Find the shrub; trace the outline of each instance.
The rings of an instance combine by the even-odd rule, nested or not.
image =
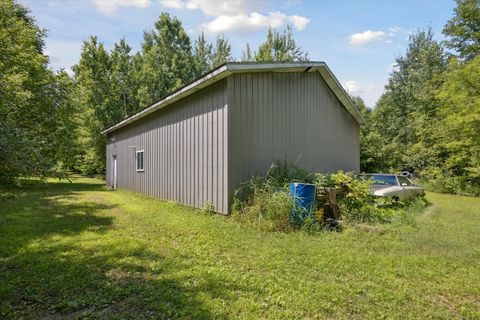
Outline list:
[[[434,192],[456,194],[468,196],[480,196],[480,187],[474,184],[464,177],[458,177],[439,176],[430,179],[426,178],[421,179],[420,183],[424,186],[425,189]]]
[[[329,178],[334,187],[343,187],[345,191],[337,195],[337,200],[342,212],[342,218],[348,222],[362,223],[369,222],[387,222],[392,218],[392,214],[391,210],[386,209],[383,202],[383,206],[379,206],[378,199],[370,193],[370,188],[371,182],[359,178],[352,173],[347,173],[340,171],[331,175]],[[385,201],[384,199],[380,199],[380,201]]]
[[[423,199],[410,203],[395,202],[390,199],[374,197],[370,192],[370,182],[359,178],[353,173],[338,172],[330,175],[318,174],[312,174],[307,171],[297,167],[293,164],[276,162],[265,177],[254,177],[242,185],[240,189],[236,191],[233,209],[233,216],[237,219],[258,225],[265,229],[271,230],[284,231],[300,228],[309,232],[325,229],[322,225],[323,221],[313,214],[299,224],[290,217],[294,207],[294,201],[289,192],[289,185],[291,181],[315,183],[318,195],[324,193],[327,188],[338,188],[337,199],[341,214],[341,219],[348,223],[369,223],[404,222],[413,223],[413,213],[425,207],[426,203]],[[324,202],[317,201],[317,206],[323,206]]]
[[[253,177],[245,183],[235,193],[235,197],[233,207],[233,216],[241,220],[260,225],[264,229],[283,231],[291,229],[296,227],[288,218],[293,209],[294,205],[294,199],[290,196],[289,185],[291,181],[313,182],[314,175],[303,169],[288,161],[274,161],[265,177]]]
[[[271,178],[262,178],[256,177],[245,183],[241,189],[236,192],[235,202],[233,208],[233,216],[241,220],[260,225],[262,228],[270,230],[287,230],[293,227],[289,220],[289,213],[293,210],[294,199],[290,196],[288,187],[279,187],[279,182]],[[244,201],[240,200],[238,194],[243,192]]]

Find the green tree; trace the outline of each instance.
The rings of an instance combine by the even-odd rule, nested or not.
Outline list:
[[[196,67],[194,62],[190,40],[181,23],[177,18],[171,18],[168,13],[162,13],[155,23],[153,30],[144,32],[144,40],[142,45],[141,56],[142,60],[140,70],[140,87],[138,93],[138,98],[141,108],[146,107],[156,101],[194,79],[196,74]]]
[[[76,77],[76,100],[80,107],[80,113],[79,118],[80,126],[77,132],[78,142],[81,147],[82,153],[78,155],[76,168],[85,174],[103,174],[105,167],[105,138],[100,133],[102,129],[119,121],[124,115],[123,103],[119,105],[112,95],[112,76],[111,59],[109,54],[102,43],[99,43],[97,37],[91,37],[89,41],[84,41],[83,47],[79,63],[73,67]]]
[[[458,52],[460,57],[464,59],[472,59],[480,54],[480,0],[457,0],[457,6],[454,10],[454,16],[446,25],[443,30],[443,32],[448,39],[445,43],[446,47],[453,49]]]
[[[252,53],[248,43],[245,52],[244,50],[242,61],[251,61],[264,62],[275,61],[279,62],[300,61],[308,60],[308,54],[302,50],[296,43],[293,37],[291,26],[288,26],[283,32],[279,32],[275,29],[269,28],[266,40],[259,46],[258,51]]]
[[[210,56],[211,66],[213,68],[215,68],[229,61],[232,61],[231,50],[231,46],[228,40],[225,36],[221,35],[223,36],[217,36],[216,40],[215,45],[212,52]]]
[[[381,139],[376,133],[372,131],[372,109],[368,108],[365,104],[362,98],[356,96],[352,96],[351,98],[355,105],[358,111],[361,113],[365,120],[365,124],[360,127],[360,166],[361,172],[376,172],[381,169],[381,165],[378,161],[377,150],[378,150]]]
[[[195,41],[194,52],[193,52],[196,76],[198,77],[204,74],[209,71],[212,67],[210,59],[213,50],[212,45],[208,43],[203,32],[199,36],[197,40]]]
[[[111,73],[112,97],[115,101],[116,106],[122,105],[124,118],[132,114],[133,114],[139,110],[138,103],[136,99],[137,90],[138,90],[135,79],[133,56],[131,53],[131,48],[125,41],[125,39],[121,39],[119,43],[116,43],[110,57],[111,63]]]
[[[445,68],[445,55],[441,46],[434,40],[432,30],[424,31],[420,31],[410,37],[409,47],[405,55],[396,59],[397,68],[390,76],[385,92],[379,100],[372,116],[372,130],[376,136],[381,138],[377,154],[378,160],[375,162],[383,164],[383,170],[401,170],[406,168],[419,169],[429,166],[437,157],[431,153],[437,151],[432,147],[431,132],[438,106],[431,88],[436,87],[439,76]]]
[[[45,32],[38,27],[26,8],[14,1],[5,0],[0,2],[0,148],[0,183],[5,184],[13,183],[18,177],[27,176],[35,176],[43,178],[58,174],[57,167],[58,161],[67,159],[69,143],[66,139],[71,129],[68,114],[73,110],[68,110],[71,106],[66,98],[70,85],[70,81],[67,75],[62,72],[57,75],[48,69],[48,57],[43,53]]]
[[[241,61],[244,62],[250,62],[255,61],[254,56],[254,54],[251,49],[249,44],[247,42],[246,47],[246,48],[242,53],[242,57]]]
[[[441,86],[435,91],[441,106],[439,113],[439,120],[435,127],[434,136],[442,152],[443,163],[439,170],[447,177],[460,177],[464,184],[463,189],[474,186],[480,191],[480,70],[480,55],[467,63],[454,59],[450,63],[447,70],[442,76],[444,80]]]

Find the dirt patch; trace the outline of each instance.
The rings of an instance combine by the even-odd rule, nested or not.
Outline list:
[[[449,313],[453,316],[459,316],[459,315],[454,304],[445,296],[443,295],[438,295],[433,299],[435,304],[439,304],[444,306],[448,309]]]

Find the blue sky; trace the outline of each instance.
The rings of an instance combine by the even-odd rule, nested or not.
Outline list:
[[[346,89],[364,99],[368,106],[373,107],[383,90],[396,57],[404,53],[408,44],[408,35],[417,29],[432,27],[438,40],[443,40],[441,31],[445,23],[451,18],[455,5],[454,1],[305,1],[295,0],[277,1],[259,0],[255,1],[185,0],[89,0],[83,1],[19,0],[30,9],[41,27],[48,29],[46,48],[53,69],[64,68],[68,70],[78,61],[83,41],[95,34],[110,50],[120,38],[125,37],[128,44],[138,51],[141,46],[143,31],[152,27],[159,14],[164,11],[178,17],[183,23],[184,27],[194,40],[203,29],[211,41],[219,34],[227,35],[232,44],[232,54],[239,60],[247,42],[254,48],[264,40],[268,25],[282,30],[289,23],[293,28],[294,36],[298,44],[309,53],[309,58],[326,62]]]

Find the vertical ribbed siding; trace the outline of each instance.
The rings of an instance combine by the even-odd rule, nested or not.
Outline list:
[[[231,75],[228,80],[229,114],[229,197],[231,199],[235,190],[253,175],[265,174],[273,161],[286,159],[315,172],[332,172],[338,170],[359,171],[359,125],[340,103],[318,72],[298,72],[282,73],[266,72],[264,73],[248,73]]]
[[[131,190],[162,199],[176,201],[180,203],[201,208],[208,202],[213,204],[217,212],[228,213],[227,175],[225,171],[228,167],[226,154],[227,147],[227,99],[226,89],[227,81],[223,80],[197,92],[188,97],[112,133],[107,136],[107,184],[111,185],[111,161],[113,153],[117,153],[117,187]],[[135,161],[135,151],[144,149],[144,172],[136,172]],[[115,143],[111,142],[114,136]]]

